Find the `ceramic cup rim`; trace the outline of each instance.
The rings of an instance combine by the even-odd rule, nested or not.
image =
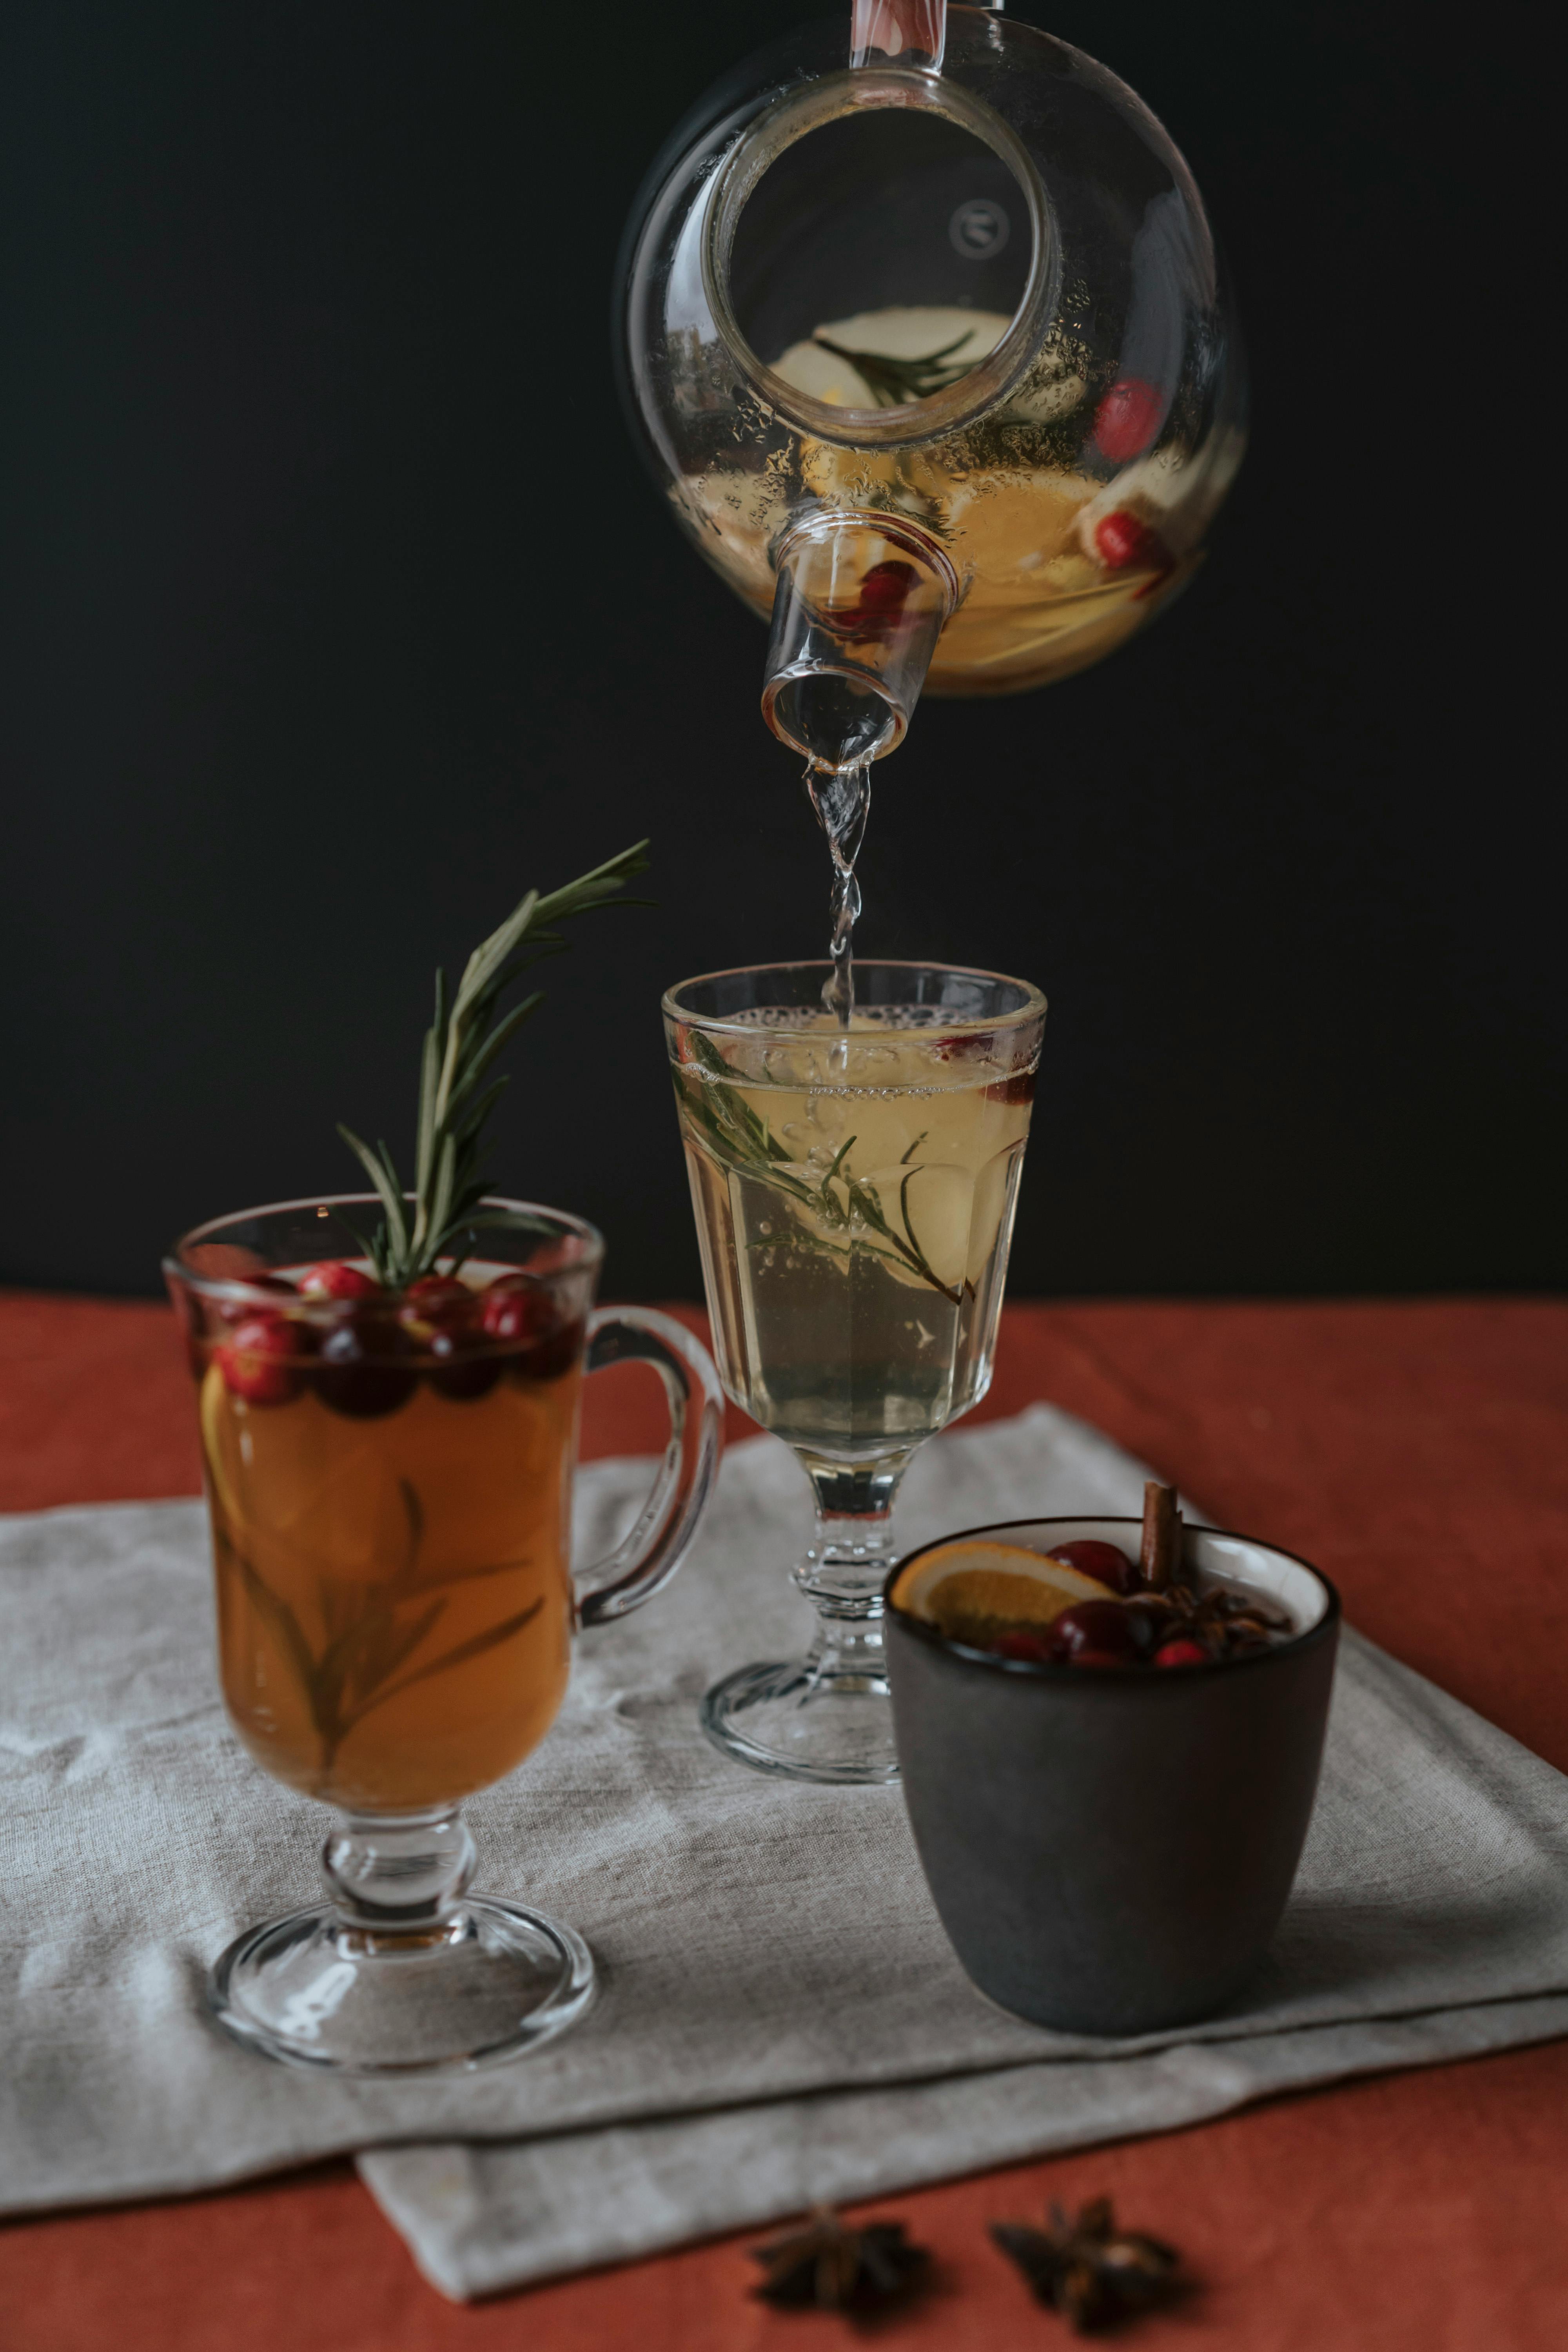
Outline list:
[[[1142,1662],[1087,1670],[1068,1664],[1006,1657],[956,1640],[900,1605],[893,1598],[893,1587],[911,1562],[943,1545],[975,1539],[1022,1528],[1079,1527],[1088,1521],[1141,1531],[1142,1517],[1089,1511],[1034,1517],[1020,1516],[943,1534],[903,1555],[889,1572],[881,1592],[888,1618],[963,1667],[1034,1680],[1050,1689],[1089,1690],[1102,1685],[1125,1693],[1130,1687],[1143,1686],[1163,1692],[1271,1667],[1298,1657],[1334,1635],[1343,1618],[1341,1599],[1335,1584],[1313,1562],[1269,1539],[1195,1521],[1183,1521],[1183,1535],[1210,1536],[1271,1553],[1310,1574],[1327,1597],[1323,1612],[1314,1623],[1285,1641],[1233,1659],[1217,1659],[1167,1674],[1152,1673]]]

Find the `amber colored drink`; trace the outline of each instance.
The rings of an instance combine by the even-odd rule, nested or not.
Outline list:
[[[199,1367],[201,1427],[214,1539],[223,1692],[239,1737],[269,1774],[310,1795],[353,1811],[395,1813],[446,1806],[500,1779],[531,1752],[552,1726],[567,1684],[574,1604],[569,1575],[569,1500],[581,1368],[574,1361],[542,1378],[519,1369],[527,1357],[479,1371],[479,1394],[449,1395],[425,1375],[391,1373],[396,1403],[366,1416],[324,1401],[333,1377],[328,1367],[300,1366],[283,1400],[258,1403],[235,1392],[218,1360]]]

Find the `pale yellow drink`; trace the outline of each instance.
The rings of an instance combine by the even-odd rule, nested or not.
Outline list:
[[[974,1402],[986,1388],[1034,1084],[1033,1060],[1020,1067],[1015,1039],[937,1033],[919,1008],[881,1007],[857,1013],[847,1032],[828,1013],[754,1011],[715,1034],[671,1024],[673,1067],[721,1370],[728,1391],[755,1420],[802,1451],[828,1461],[869,1460],[921,1442]]]

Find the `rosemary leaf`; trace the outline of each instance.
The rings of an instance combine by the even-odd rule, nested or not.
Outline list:
[[[374,1151],[345,1126],[338,1130],[364,1166],[383,1207],[384,1223],[363,1244],[384,1286],[404,1286],[429,1271],[445,1250],[460,1265],[467,1255],[451,1249],[457,1234],[473,1225],[486,1190],[480,1165],[481,1137],[507,1081],[503,1077],[483,1084],[500,1054],[542,999],[537,990],[499,1015],[500,1001],[509,987],[542,958],[561,951],[568,943],[550,925],[614,903],[647,904],[622,897],[627,880],[647,869],[646,842],[641,842],[550,894],[530,889],[502,923],[469,955],[455,994],[449,994],[444,972],[435,974],[434,1022],[423,1039],[416,1126],[412,1223],[393,1157],[384,1142]],[[484,1222],[519,1226],[524,1220],[491,1216]]]
[[[510,1639],[531,1622],[543,1605],[542,1596],[513,1617],[474,1636],[404,1677],[402,1681],[376,1690],[359,1709],[354,1720],[419,1682],[443,1673]]]
[[[889,354],[847,349],[817,331],[811,340],[819,347],[854,365],[870,389],[877,406],[894,406],[917,402],[952,386],[979,364],[979,355],[968,361],[952,362],[952,354],[972,340],[974,331],[968,328],[948,344],[924,356],[904,359]]]
[[[426,1033],[422,1056],[416,1151],[416,1193],[422,1198],[429,1182],[435,1147],[436,1123],[436,1100],[440,1062],[440,1029],[438,1024]],[[442,974],[437,973],[438,1004],[442,990]]]
[[[400,1248],[406,1249],[406,1237],[401,1197],[394,1183],[389,1182],[384,1168],[375,1153],[359,1138],[340,1122],[338,1131],[361,1160],[382,1202],[385,1219],[383,1239],[384,1252],[388,1237],[397,1240]]]
[[[479,1209],[464,1216],[464,1227],[476,1230],[509,1230],[547,1233],[553,1229],[544,1221],[524,1211],[498,1208]]]
[[[519,1027],[543,1001],[543,992],[536,991],[512,1008],[496,1025],[483,1044],[468,1057],[461,1076],[452,1091],[447,1106],[448,1117],[473,1089]]]

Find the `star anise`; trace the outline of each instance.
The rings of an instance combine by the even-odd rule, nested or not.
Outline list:
[[[1059,2205],[1052,2203],[1049,2227],[1043,2231],[1017,2224],[994,2224],[990,2232],[994,2242],[1023,2272],[1038,2301],[1057,2309],[1081,2334],[1168,2295],[1180,2260],[1175,2249],[1142,2233],[1117,2229],[1110,2200],[1100,2197],[1085,2204],[1072,2222]]]
[[[1166,1639],[1181,1632],[1201,1641],[1215,1654],[1232,1656],[1271,1645],[1273,1640],[1292,1631],[1292,1621],[1255,1593],[1244,1594],[1219,1584],[1197,1592],[1188,1586],[1173,1583],[1145,1602],[1142,1594],[1132,1596],[1133,1602],[1157,1606],[1174,1620]]]
[[[750,2251],[765,2273],[755,2294],[777,2306],[858,2312],[889,2303],[912,2286],[929,2263],[927,2250],[907,2242],[904,2223],[873,2222],[858,2229],[844,2223],[830,2208],[817,2207],[806,2225]]]

